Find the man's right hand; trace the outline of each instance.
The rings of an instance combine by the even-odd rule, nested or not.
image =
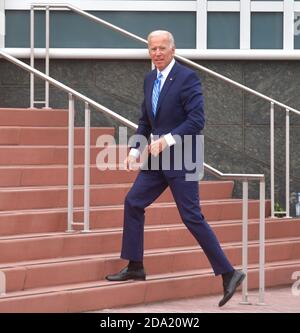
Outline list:
[[[124,166],[125,170],[129,171],[132,170],[137,170],[139,167],[137,162],[136,161],[136,157],[132,156],[133,155],[128,155],[126,159],[124,161]]]

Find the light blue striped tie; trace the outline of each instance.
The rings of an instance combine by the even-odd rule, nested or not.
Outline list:
[[[154,83],[154,85],[152,95],[152,111],[155,117],[156,113],[157,105],[159,97],[161,84],[161,80],[163,76],[161,73],[159,73]]]

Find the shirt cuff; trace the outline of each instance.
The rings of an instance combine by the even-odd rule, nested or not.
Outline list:
[[[176,142],[174,138],[171,133],[167,133],[169,134],[164,135],[164,137],[169,147],[170,146],[171,146],[175,144]]]
[[[139,150],[135,148],[131,148],[129,154],[129,155],[134,157],[137,158],[138,158],[140,154]]]

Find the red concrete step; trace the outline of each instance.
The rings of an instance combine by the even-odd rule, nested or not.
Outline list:
[[[42,208],[67,207],[67,186],[57,186],[55,187],[26,187],[0,188],[0,211],[9,210],[19,210],[35,208]],[[114,184],[92,185],[90,187],[90,202],[92,206],[114,205],[118,205],[123,203],[126,195],[130,189],[132,185],[127,183],[128,184]],[[227,199],[231,198],[233,183],[229,182],[204,181],[199,184],[202,200],[221,199]],[[83,186],[74,186],[74,206],[78,207],[82,206],[84,193]],[[173,197],[170,190],[168,188],[157,200],[156,202],[174,202]]]
[[[68,111],[63,109],[32,109],[4,108],[0,108],[0,122],[1,126],[24,126],[53,127],[55,126],[60,127],[64,127],[68,126]]]
[[[201,204],[202,212],[208,221],[219,221],[241,219],[242,215],[242,201],[238,199],[230,199],[232,200],[202,201]],[[96,229],[103,228],[104,226],[115,227],[123,226],[123,206],[109,206],[111,207],[106,207],[91,209],[91,228]],[[152,205],[146,209],[146,223],[160,224],[169,223],[180,223],[181,221],[177,208],[174,203],[158,203]],[[258,218],[259,214],[259,202],[255,200],[249,200],[249,218],[251,219]],[[83,211],[76,211],[74,215],[74,221],[83,221]],[[266,216],[270,216],[270,201],[266,201]]]
[[[1,126],[0,129],[0,145],[68,145],[68,127],[18,127],[9,126],[5,127]],[[114,135],[114,128],[106,128],[98,127],[100,128],[93,127],[95,128],[91,128],[91,145],[95,145],[97,140],[100,135]],[[84,128],[75,127],[75,138],[74,140],[76,145],[80,145],[84,144]]]
[[[4,264],[0,265],[0,270],[5,274],[6,280],[6,292],[12,292],[43,287],[104,280],[106,275],[110,273],[118,271],[126,265],[124,261],[119,259],[119,254],[112,255],[91,255],[68,258],[56,258],[48,260],[39,260],[28,262],[18,262],[6,265]],[[148,276],[158,274],[178,273],[200,269],[209,269],[210,265],[202,250],[197,246],[193,247],[181,247],[171,248],[166,252],[157,249],[145,251],[144,265]],[[268,240],[266,243],[266,262],[269,264],[275,261],[294,260],[298,260],[300,251],[300,239],[299,237],[294,240]],[[242,246],[239,241],[238,243],[229,243],[223,244],[223,248],[230,261],[236,266],[242,265]],[[258,251],[259,243],[251,241],[249,247],[249,264],[254,264],[258,262]]]
[[[65,185],[67,184],[68,174],[67,166],[54,165],[56,166],[0,166],[0,187],[27,186],[42,186]],[[135,179],[137,175],[137,171],[128,171],[120,169],[116,169],[114,170],[110,169],[102,171],[98,169],[96,165],[91,165],[91,183],[98,184],[123,183],[132,183]],[[83,184],[84,180],[84,166],[74,166],[74,184]]]
[[[122,233],[122,229],[112,229],[108,230],[96,231],[87,234],[85,233],[73,234],[65,233],[32,235],[8,236],[0,238],[0,251],[1,255],[0,262],[7,263],[17,261],[24,261],[51,258],[111,253],[120,251]],[[146,228],[145,237],[145,249],[165,249],[182,246],[195,246],[197,243],[188,230],[182,225],[167,225],[163,226],[150,226]],[[221,242],[229,242],[240,241],[241,237],[241,228],[240,224],[231,225],[223,222],[219,223],[216,222],[211,225],[214,231]],[[257,238],[258,228],[258,223],[250,225],[249,232],[250,230],[249,239]],[[288,237],[295,237],[295,231],[291,231]],[[300,236],[298,225],[298,237]]]
[[[29,165],[67,165],[68,161],[68,146],[0,146],[0,165],[12,166],[17,165],[21,167]],[[129,150],[127,146],[101,147],[91,146],[90,153],[90,158],[91,164],[96,164],[97,162],[101,162],[107,153],[110,158],[111,162],[122,163],[127,155]],[[74,152],[74,164],[84,165],[84,146],[76,146]]]
[[[53,209],[37,209],[18,211],[8,211],[0,212],[0,235],[7,235],[46,232],[65,231],[67,227],[67,208]],[[220,200],[216,202],[210,201],[202,201],[201,205],[203,213],[208,221],[232,220],[241,219],[242,213],[242,205],[241,200],[235,199],[230,200]],[[100,229],[107,228],[122,227],[123,223],[123,205],[117,205],[113,206],[91,207],[90,214],[90,223],[91,229]],[[175,204],[169,204],[157,203],[151,205],[146,211],[146,223],[150,225],[159,224],[168,224],[181,223],[181,219]],[[249,205],[250,211],[249,218],[257,218],[259,213],[259,205],[257,201],[250,201]],[[74,222],[83,222],[83,208],[78,208],[74,210]],[[266,217],[270,215],[270,202],[267,201]],[[76,229],[82,229],[82,225],[75,226]]]
[[[131,282],[133,281],[119,282],[97,281],[41,288],[30,290],[9,293],[0,297],[0,312],[6,313],[11,312],[78,312],[96,310],[106,308],[117,307],[135,304],[140,304],[166,300],[199,296],[215,294],[222,294],[222,288],[221,279],[212,275],[211,270],[204,269],[200,270],[188,271],[179,274],[177,273],[162,274],[149,276],[147,281]],[[266,287],[290,284],[290,277],[293,272],[300,270],[300,261],[298,260],[283,262],[275,262],[266,266]],[[249,288],[258,288],[258,269],[257,265],[252,265],[249,270],[248,277]],[[111,297],[114,295],[118,295],[118,297]]]

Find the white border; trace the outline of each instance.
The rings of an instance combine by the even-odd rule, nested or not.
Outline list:
[[[209,12],[236,12],[240,11],[240,2],[238,1],[208,1],[207,4],[207,8]]]
[[[107,0],[72,0],[60,1],[54,0],[5,0],[0,0],[0,47],[4,45],[5,25],[5,17],[1,8],[1,4],[5,3],[5,9],[10,10],[28,10],[33,2],[41,4],[47,4],[68,3],[78,7],[84,10],[107,11],[143,11],[196,12],[196,50],[207,50],[207,12],[240,12],[240,50],[246,50],[250,49],[251,31],[251,12],[282,12],[284,17],[283,26],[283,50],[293,50],[294,46],[294,26],[293,21],[295,12],[300,12],[300,3],[293,0],[273,1],[253,1],[249,0],[231,1],[210,1],[204,0],[178,1],[157,1],[137,0],[133,1]]]
[[[197,0],[197,4],[196,25],[196,48],[199,49],[207,49],[207,0]]]
[[[296,12],[300,12],[300,2],[294,2],[294,11]]]
[[[240,15],[240,49],[250,49],[251,45],[251,0],[244,0],[241,2]]]
[[[222,49],[214,50],[179,49],[175,52],[179,55],[192,59],[231,60],[245,60],[249,59],[256,60],[300,60],[300,50],[292,50],[290,51],[282,50],[220,50]],[[67,48],[52,48],[50,51],[50,58],[53,59],[128,59],[149,59],[148,50],[144,49],[87,49],[77,48],[73,49]],[[30,54],[30,48],[4,48],[3,51],[18,58],[29,58]],[[45,58],[45,49],[35,49],[36,58]]]
[[[284,0],[284,10],[283,31],[283,49],[288,50],[293,50],[294,48],[294,2],[290,0]]]
[[[266,1],[251,1],[251,11],[254,12],[283,12],[284,8],[284,6],[283,1],[270,1],[272,2]],[[288,1],[292,2],[295,0],[289,0]]]
[[[11,10],[29,10],[32,3],[45,4],[69,3],[84,10],[115,11],[197,11],[197,0],[185,1],[165,1],[137,0],[133,1],[101,0],[68,0],[64,1],[50,0],[36,0],[38,1],[30,0],[6,0],[6,9]],[[251,1],[251,11],[276,12],[283,12],[284,8],[283,1]],[[210,11],[229,11],[238,12],[244,0],[238,1],[208,1],[207,10]],[[299,9],[300,5],[298,2],[297,6]],[[289,2],[293,2],[295,0],[289,0]]]
[[[67,3],[78,7],[83,10],[108,11],[196,11],[196,1],[138,1],[140,0],[132,1],[93,0],[68,0],[64,1],[50,0],[41,0],[37,1],[31,0],[8,0],[6,5],[6,9],[11,10],[29,10],[32,3],[33,4],[63,4]]]
[[[0,48],[5,46],[5,0],[0,0]]]

